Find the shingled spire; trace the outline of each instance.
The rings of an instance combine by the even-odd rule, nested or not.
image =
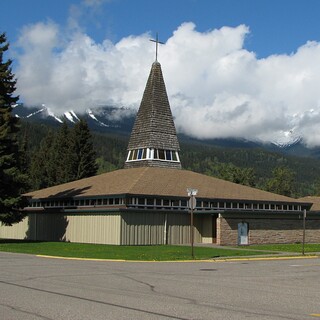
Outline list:
[[[127,159],[125,163],[125,168],[140,167],[158,167],[181,168],[181,165],[178,153],[180,149],[173,120],[162,72],[160,63],[155,61],[152,66],[140,106],[132,131],[128,146],[128,150]]]

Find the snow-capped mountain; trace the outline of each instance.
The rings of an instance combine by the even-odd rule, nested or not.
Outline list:
[[[58,116],[44,105],[37,107],[26,107],[21,104],[16,104],[13,109],[14,115],[27,121],[48,124],[52,126],[59,126],[65,120],[71,125],[77,123],[81,118],[85,119],[92,131],[106,133],[122,134],[129,135],[132,129],[136,114],[135,110],[127,108],[119,108],[108,106],[100,106],[89,108],[84,113],[79,113],[72,110],[66,111],[62,116]],[[292,130],[275,132],[269,143],[263,142],[236,138],[220,139],[211,139],[203,141],[180,134],[179,139],[181,143],[187,142],[194,143],[203,143],[228,148],[262,148],[271,151],[294,155],[302,156],[320,157],[320,150],[316,150],[308,149],[304,144],[301,137],[297,131],[295,125]]]
[[[281,148],[286,148],[294,145],[298,143],[302,142],[302,138],[300,134],[298,133],[297,132],[295,128],[292,129],[288,131],[282,131],[275,133],[273,139],[272,137],[271,143]]]
[[[112,131],[124,132],[125,133],[130,133],[132,128],[136,113],[135,110],[127,108],[118,108],[107,106],[100,106],[93,108],[88,108],[84,113],[77,113],[72,110],[66,111],[62,116],[58,116],[43,104],[41,107],[26,107],[22,104],[14,105],[13,112],[15,116],[33,122],[44,122],[53,125],[58,125],[62,124],[64,120],[72,125],[80,121],[80,117],[86,120],[91,130],[103,132]]]
[[[79,121],[80,121],[79,117],[77,116],[73,110],[69,111],[68,111],[64,113],[64,115],[70,122],[75,123]]]

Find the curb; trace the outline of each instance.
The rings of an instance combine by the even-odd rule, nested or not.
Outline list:
[[[110,262],[121,262],[144,263],[191,263],[208,262],[213,263],[226,262],[249,261],[263,261],[282,260],[286,260],[309,259],[315,259],[320,258],[318,255],[298,256],[264,257],[260,257],[232,258],[210,259],[202,260],[179,260],[175,261],[171,260],[167,261],[151,261],[135,260],[113,259],[104,259],[86,258],[68,257],[56,256],[40,255],[36,255],[36,257],[52,259],[70,260],[81,261],[87,261]]]
[[[116,262],[125,262],[128,260],[114,259],[103,259],[91,258],[87,258],[69,257],[56,256],[42,255],[36,255],[36,257],[45,258],[53,259],[70,260],[87,261],[99,261]]]
[[[240,261],[260,261],[279,260],[287,260],[306,259],[313,259],[320,258],[318,255],[310,255],[306,256],[281,256],[275,257],[277,256],[271,257],[256,257],[248,258],[250,257],[244,258],[235,258],[217,259],[213,261],[215,262],[226,262],[231,261],[229,262]]]

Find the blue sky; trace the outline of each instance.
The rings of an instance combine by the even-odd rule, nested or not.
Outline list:
[[[28,105],[46,104],[51,111],[58,114],[68,109],[79,111],[100,104],[110,104],[138,108],[149,71],[154,58],[154,45],[148,40],[159,31],[159,37],[165,44],[160,47],[159,55],[176,124],[178,131],[200,138],[228,137],[233,136],[264,141],[294,138],[298,135],[303,137],[305,143],[310,146],[320,145],[320,133],[318,126],[320,119],[320,95],[318,87],[320,80],[320,1],[316,0],[90,0],[2,0],[0,15],[0,31],[5,32],[11,45],[9,54],[14,60],[14,72],[18,78],[17,91],[22,102]]]
[[[113,41],[118,41],[122,38],[129,35],[138,35],[149,31],[154,33],[158,31],[163,41],[167,40],[181,23],[191,21],[195,23],[198,31],[202,32],[224,26],[236,26],[243,23],[249,26],[251,32],[245,44],[247,49],[255,51],[260,58],[273,54],[294,52],[297,48],[309,40],[320,40],[320,1],[316,0],[160,0],[109,0],[101,2],[97,11],[86,9],[89,13],[80,23],[84,29],[95,41],[100,42],[107,37]],[[0,13],[0,30],[6,32],[10,42],[14,42],[21,29],[28,24],[32,24],[50,19],[61,25],[66,25],[71,11],[71,6],[80,6],[81,1],[73,0],[2,0],[2,9]],[[98,0],[92,2],[100,3]]]

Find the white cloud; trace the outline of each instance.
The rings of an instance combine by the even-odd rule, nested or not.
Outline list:
[[[83,0],[76,4],[72,4],[69,10],[68,25],[69,31],[76,31],[80,32],[85,30],[85,26],[93,25],[100,30],[101,27],[100,22],[102,17],[103,11],[103,5],[108,2],[112,2],[114,0]]]
[[[320,92],[318,88],[320,81],[320,44],[316,42],[308,42],[289,55],[273,55],[259,60],[255,54],[245,49],[244,42],[250,28],[244,25],[211,30],[204,33],[198,32],[193,23],[184,23],[176,29],[164,45],[160,45],[159,56],[176,125],[178,131],[200,138],[237,137],[267,141],[272,140],[276,135],[293,129],[301,135],[309,146],[320,145],[320,130],[318,125],[320,118]],[[155,54],[155,49],[148,33],[124,38],[116,44],[107,39],[101,43],[97,43],[78,28],[73,27],[73,32],[69,33],[50,22],[27,26],[22,32],[19,44],[21,52],[17,59],[19,64],[16,74],[18,78],[18,92],[24,102],[31,105],[44,103],[58,114],[68,110],[82,110],[100,104],[107,104],[138,108]],[[101,1],[87,1],[88,4],[99,4]]]

